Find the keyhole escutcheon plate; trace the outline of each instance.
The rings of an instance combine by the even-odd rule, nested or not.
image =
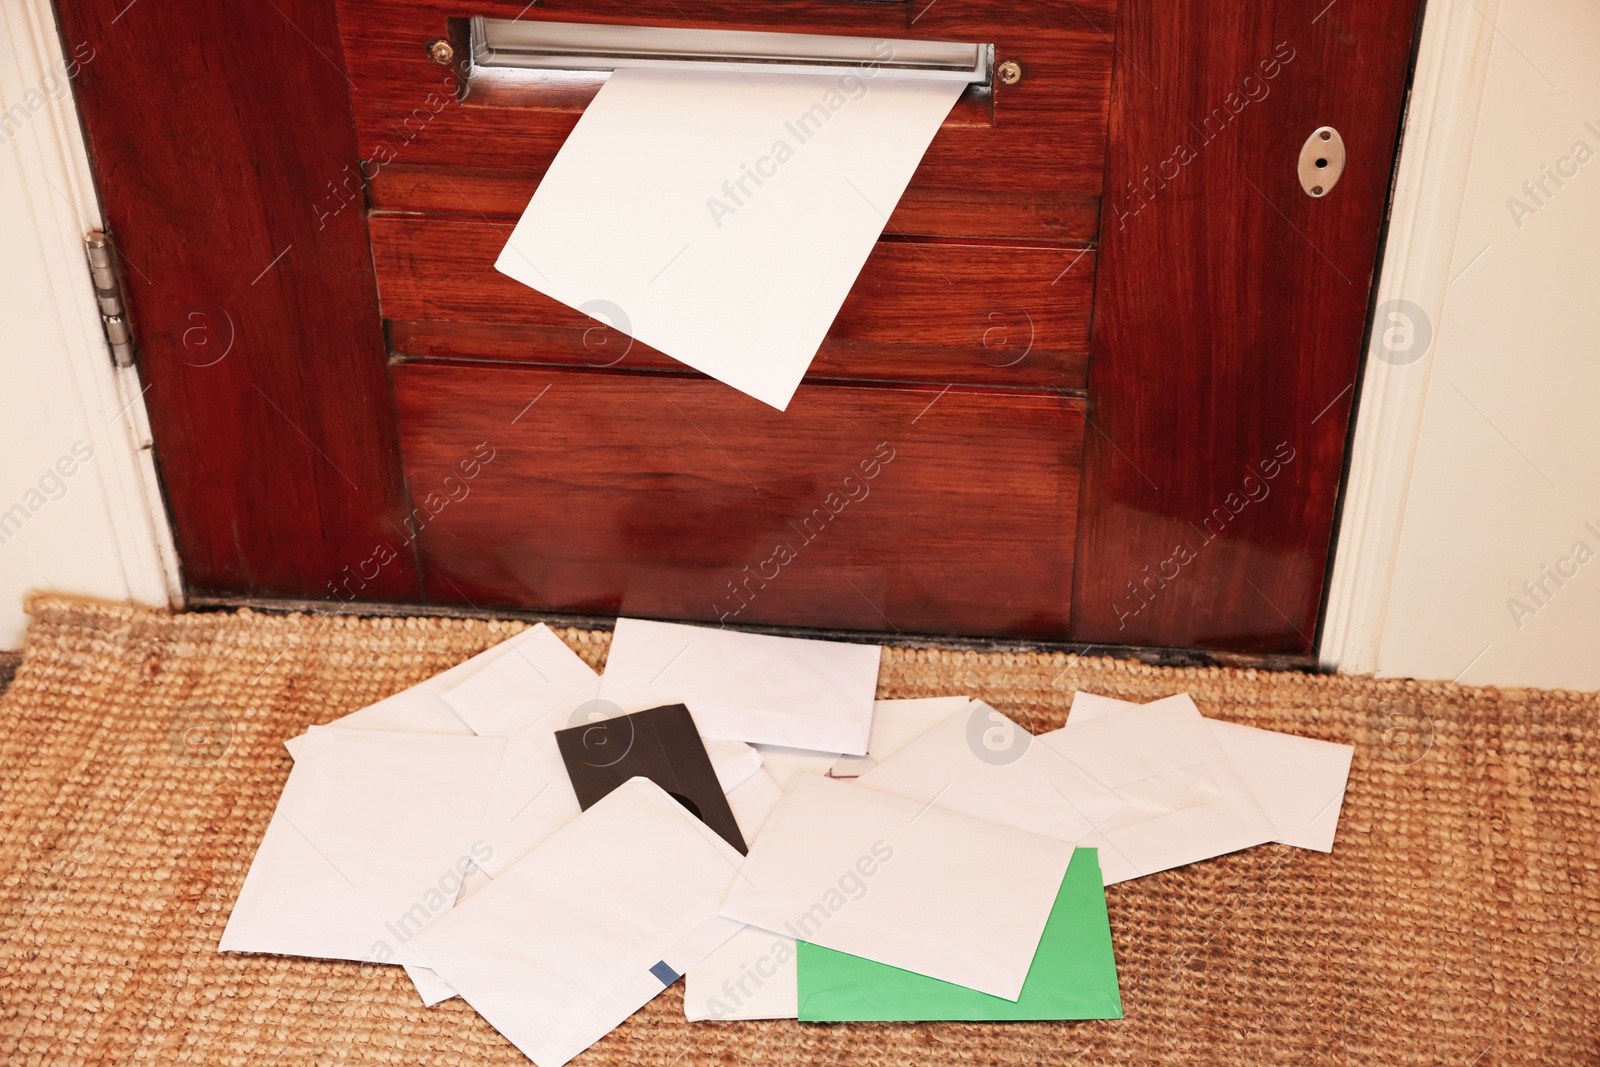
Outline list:
[[[1346,157],[1344,142],[1338,131],[1330,126],[1322,126],[1312,132],[1300,150],[1297,168],[1299,181],[1306,194],[1314,198],[1324,198],[1339,180],[1345,167]]]

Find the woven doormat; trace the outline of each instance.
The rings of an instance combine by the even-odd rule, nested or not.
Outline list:
[[[578,1065],[937,1064],[1600,1064],[1600,696],[1220,669],[1168,669],[1072,656],[891,649],[883,656],[880,697],[973,694],[1043,731],[1060,725],[1074,688],[1142,701],[1187,689],[1206,715],[1357,745],[1336,851],[1330,855],[1272,846],[1111,887],[1107,894],[1127,1017],[1119,1022],[1008,1024],[685,1023],[679,983],[576,1061]],[[281,617],[252,613],[176,615],[38,597],[20,671],[0,702],[0,1063],[21,1064],[522,1064],[521,1055],[459,1000],[425,1010],[399,969],[286,958],[221,956],[214,949],[291,764],[282,740],[417,682],[515,633],[523,624],[431,619]],[[610,634],[560,631],[591,665],[602,666]]]

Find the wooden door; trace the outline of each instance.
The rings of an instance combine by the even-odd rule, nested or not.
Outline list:
[[[1418,13],[1417,3],[1122,1],[1117,20],[1119,63],[1112,99],[1109,154],[1096,300],[1090,402],[1072,632],[1082,641],[1302,653],[1314,648],[1370,301]],[[1302,144],[1322,125],[1340,130],[1349,158],[1343,176],[1324,199],[1308,196],[1296,168]]]
[[[908,633],[946,633],[1300,652],[1312,645],[1412,32],[1413,10],[1152,0],[948,5],[800,0],[764,5],[591,2],[365,3],[295,0],[228,11],[60,0],[64,39],[95,49],[76,82],[106,210],[121,255],[158,455],[188,587],[193,593],[497,606]],[[776,413],[494,273],[493,256],[599,80],[460,94],[460,70],[429,57],[429,40],[460,40],[464,16],[537,17],[980,40],[1021,65],[1022,81],[967,94],[940,132],[788,412]],[[1294,181],[1293,152],[1320,123],[1343,131],[1353,160],[1334,196],[1309,202]],[[1172,579],[1158,579],[1183,527],[1204,524],[1215,499],[1229,518]],[[1188,126],[1212,135],[1176,177],[1148,184]],[[1234,512],[1228,495],[1245,466],[1272,495]]]

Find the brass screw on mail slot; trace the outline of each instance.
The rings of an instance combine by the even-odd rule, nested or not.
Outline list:
[[[1022,67],[1016,60],[1007,60],[998,65],[997,71],[1000,81],[1006,85],[1015,85],[1022,79]]]
[[[435,62],[441,65],[447,65],[451,63],[454,55],[453,48],[449,42],[443,39],[436,39],[428,43],[427,48],[428,53]]]

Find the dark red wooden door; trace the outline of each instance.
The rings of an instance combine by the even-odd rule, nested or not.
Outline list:
[[[107,217],[121,254],[159,461],[189,590],[197,594],[508,606],[771,624],[1306,652],[1315,632],[1365,315],[1410,50],[1415,7],[1157,0],[939,5],[800,0],[765,5],[558,0],[538,4],[296,0],[231,9],[59,0],[65,42],[95,48],[76,83]],[[969,92],[942,129],[788,413],[775,413],[494,274],[492,258],[599,79],[461,94],[459,68],[435,64],[425,46],[476,14],[991,41],[1024,72],[1020,82]],[[1342,129],[1352,162],[1332,196],[1309,201],[1293,177],[1298,144],[1323,122]]]
[[[1177,645],[1261,652],[1307,652],[1317,630],[1367,316],[1419,5],[1237,0],[1122,0],[1117,23],[1119,62],[1112,97],[1109,155],[1096,301],[1084,489],[1077,550],[1073,635],[1088,642]],[[1324,124],[1341,131],[1349,161],[1341,179],[1324,199],[1307,196],[1296,175],[1300,147]]]

